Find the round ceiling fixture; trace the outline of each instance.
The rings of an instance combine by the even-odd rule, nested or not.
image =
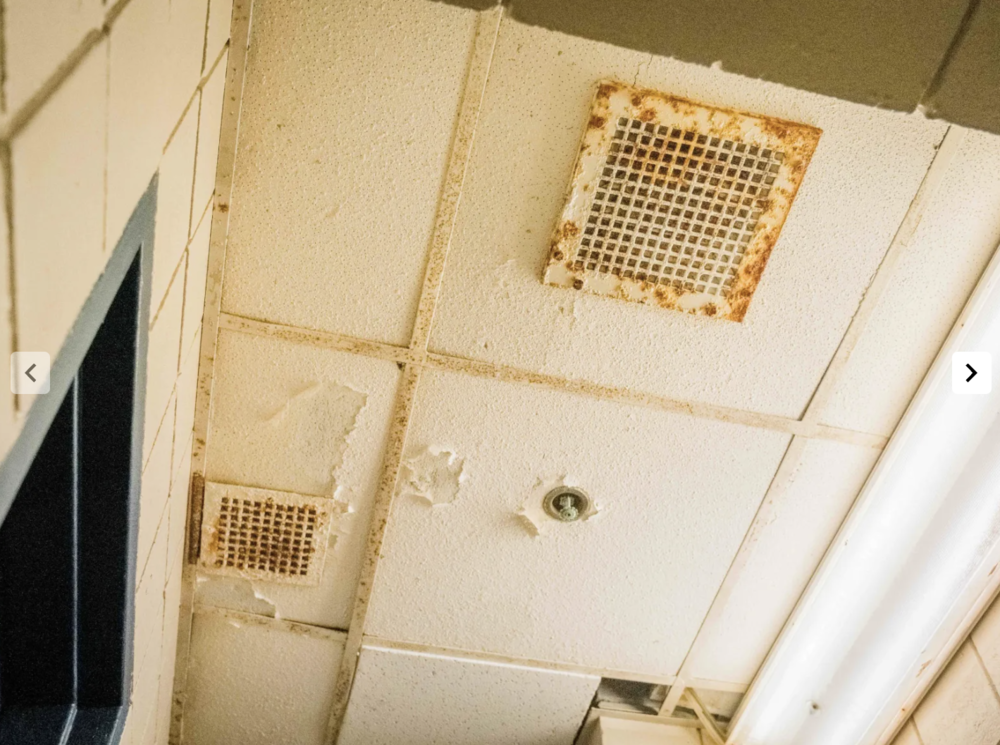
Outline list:
[[[553,518],[562,522],[574,522],[589,515],[591,508],[591,499],[581,490],[573,487],[559,486],[549,492],[544,499],[543,506],[546,513]]]

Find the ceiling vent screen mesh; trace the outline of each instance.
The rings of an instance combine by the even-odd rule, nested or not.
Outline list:
[[[566,205],[558,223],[544,277],[546,283],[708,316],[742,322],[819,138],[820,130],[806,125],[698,105],[693,102],[615,82],[600,83],[578,157]]]
[[[337,503],[333,500],[269,490],[214,483],[206,483],[199,566],[204,570],[246,578],[310,585],[319,584],[327,546],[330,527]]]

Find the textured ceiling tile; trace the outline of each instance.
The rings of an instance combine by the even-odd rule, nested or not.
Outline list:
[[[586,714],[599,682],[599,677],[400,651],[367,646],[362,649],[359,666],[338,745],[397,745],[404,742],[414,745],[508,745],[515,742],[536,745],[571,745]]]
[[[335,679],[343,651],[342,634],[263,619],[213,613],[196,613],[193,623],[184,714],[184,742],[188,745],[273,745],[280,743],[299,745],[324,745]]]
[[[967,29],[948,61],[935,88],[923,102],[930,113],[962,125],[1000,133],[1000,12],[1000,0],[980,0]]]
[[[966,3],[944,0],[901,3],[891,0],[843,0],[834,4],[812,0],[770,0],[766,2],[682,0],[618,0],[613,5],[601,0],[512,0],[511,11],[515,19],[574,35],[704,65],[719,62],[725,70],[874,106],[912,110],[932,79],[960,23]]]
[[[914,719],[923,745],[995,745],[1000,739],[1000,706],[997,696],[970,643],[966,643],[959,650],[914,713]]]
[[[748,560],[717,624],[703,630],[698,656],[691,661],[690,675],[699,678],[743,684],[750,683],[863,485],[881,451],[822,441],[807,441],[799,463],[785,489],[773,494],[766,509],[774,516],[763,524],[750,545]]]
[[[1000,136],[969,132],[928,206],[917,230],[894,269],[890,282],[858,343],[823,417],[824,422],[836,426],[886,435],[891,434],[1000,241]]]
[[[404,491],[396,499],[365,630],[389,639],[661,675],[673,674],[684,656],[741,541],[789,440],[784,434],[601,401],[567,393],[431,371],[422,380],[407,440],[407,457],[435,448],[461,458],[461,479],[455,497],[443,505]],[[540,505],[549,487],[560,482],[582,488],[596,502],[598,513],[586,521],[564,524],[541,515]]]
[[[441,351],[671,396],[769,413],[798,416],[810,398],[919,185],[946,127],[918,116],[881,111],[677,61],[650,56],[507,21],[501,29],[447,267],[430,346]],[[703,103],[787,119],[823,128],[819,144],[743,323],[721,322],[541,285],[540,279],[598,80],[615,78]]]
[[[425,258],[450,147],[476,22],[476,13],[422,0],[383,3],[274,1],[255,6],[237,155],[223,302],[225,310],[264,319],[396,343],[407,342],[424,272]]]
[[[219,337],[207,451],[207,480],[328,497],[349,503],[352,514],[340,517],[341,529],[334,532],[335,542],[328,553],[321,586],[314,588],[289,587],[271,583],[257,583],[259,593],[277,607],[280,617],[344,629],[349,619],[367,533],[368,521],[392,410],[399,372],[394,363],[224,330]]]

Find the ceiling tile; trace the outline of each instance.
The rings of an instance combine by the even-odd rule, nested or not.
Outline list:
[[[352,514],[342,518],[327,558],[321,585],[314,588],[293,587],[274,583],[255,583],[258,592],[274,604],[282,618],[346,629],[350,615],[367,534],[371,505],[379,474],[399,373],[395,363],[263,337],[223,330],[219,337],[207,451],[207,480],[334,498],[349,503]]]
[[[255,6],[241,117],[223,300],[224,309],[237,314],[394,343],[407,343],[424,274],[425,258],[451,142],[476,23],[475,12],[420,0],[383,3],[319,3],[296,0]]]
[[[193,621],[184,712],[184,742],[194,745],[273,745],[278,742],[299,745],[324,745],[337,670],[343,653],[343,635],[335,632],[228,612],[198,612]]]
[[[431,341],[434,350],[676,397],[780,415],[798,416],[810,398],[917,189],[946,127],[941,122],[864,107],[666,58],[658,58],[507,21],[502,26],[466,181]],[[543,286],[540,279],[597,82],[614,77],[707,104],[768,115],[817,126],[825,130],[743,324],[736,325]]]
[[[892,432],[1000,241],[1000,136],[969,131],[924,213],[923,219],[892,272],[891,279],[854,351],[823,417],[826,424],[886,435]]]
[[[673,675],[682,660],[743,537],[789,440],[784,434],[598,400],[569,393],[448,373],[427,372],[421,381],[407,440],[407,458],[435,450],[455,455],[433,461],[442,464],[441,482],[450,490],[460,462],[458,493],[444,505],[404,490],[395,501],[365,630],[381,638],[658,675]],[[543,534],[534,538],[532,526],[517,514],[524,508],[537,514],[547,488],[559,482],[582,487],[598,505],[598,515],[572,525],[538,517]]]
[[[785,488],[772,491],[765,509],[771,517],[762,523],[745,549],[748,553],[746,563],[718,621],[703,629],[697,656],[690,660],[690,674],[697,678],[741,684],[750,683],[840,526],[880,454],[878,450],[837,443],[813,440],[805,443],[801,456]]]
[[[507,745],[511,743],[531,743],[535,745],[571,745],[585,717],[600,679],[592,676],[367,646],[363,649],[338,745],[397,745],[405,742],[414,745]]]

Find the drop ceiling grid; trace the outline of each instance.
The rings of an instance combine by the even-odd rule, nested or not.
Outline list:
[[[628,64],[625,64],[624,67],[628,67]],[[370,549],[371,547],[369,545],[369,552],[370,554]],[[767,434],[773,435],[773,433],[769,433]],[[793,419],[789,420],[792,421],[796,421]],[[433,305],[432,307],[432,313],[433,311]],[[352,350],[355,351],[359,351],[357,350]],[[405,427],[405,423],[404,421],[404,425]],[[368,557],[371,558],[373,557]],[[362,343],[364,343],[363,341]],[[775,434],[774,436],[776,436]],[[373,558],[372,560],[374,560]],[[352,630],[353,632],[353,629]]]
[[[407,455],[435,445],[462,457],[467,478],[453,504],[434,508],[406,496],[396,499],[364,631],[388,639],[512,655],[521,658],[667,675],[677,671],[788,444],[787,435],[634,407],[451,373],[426,371],[422,378],[407,437]],[[533,539],[514,515],[531,494],[540,499],[539,483],[566,476],[590,492],[605,511],[589,523],[562,527],[554,535]]]
[[[880,111],[664,58],[651,59],[638,53],[505,21],[499,38],[430,343],[431,351],[653,393],[672,398],[795,418],[802,413],[923,177],[947,126],[920,117]],[[819,126],[824,132],[743,324],[719,323],[543,286],[539,282],[556,219],[561,210],[597,80],[611,77],[702,102]]]

